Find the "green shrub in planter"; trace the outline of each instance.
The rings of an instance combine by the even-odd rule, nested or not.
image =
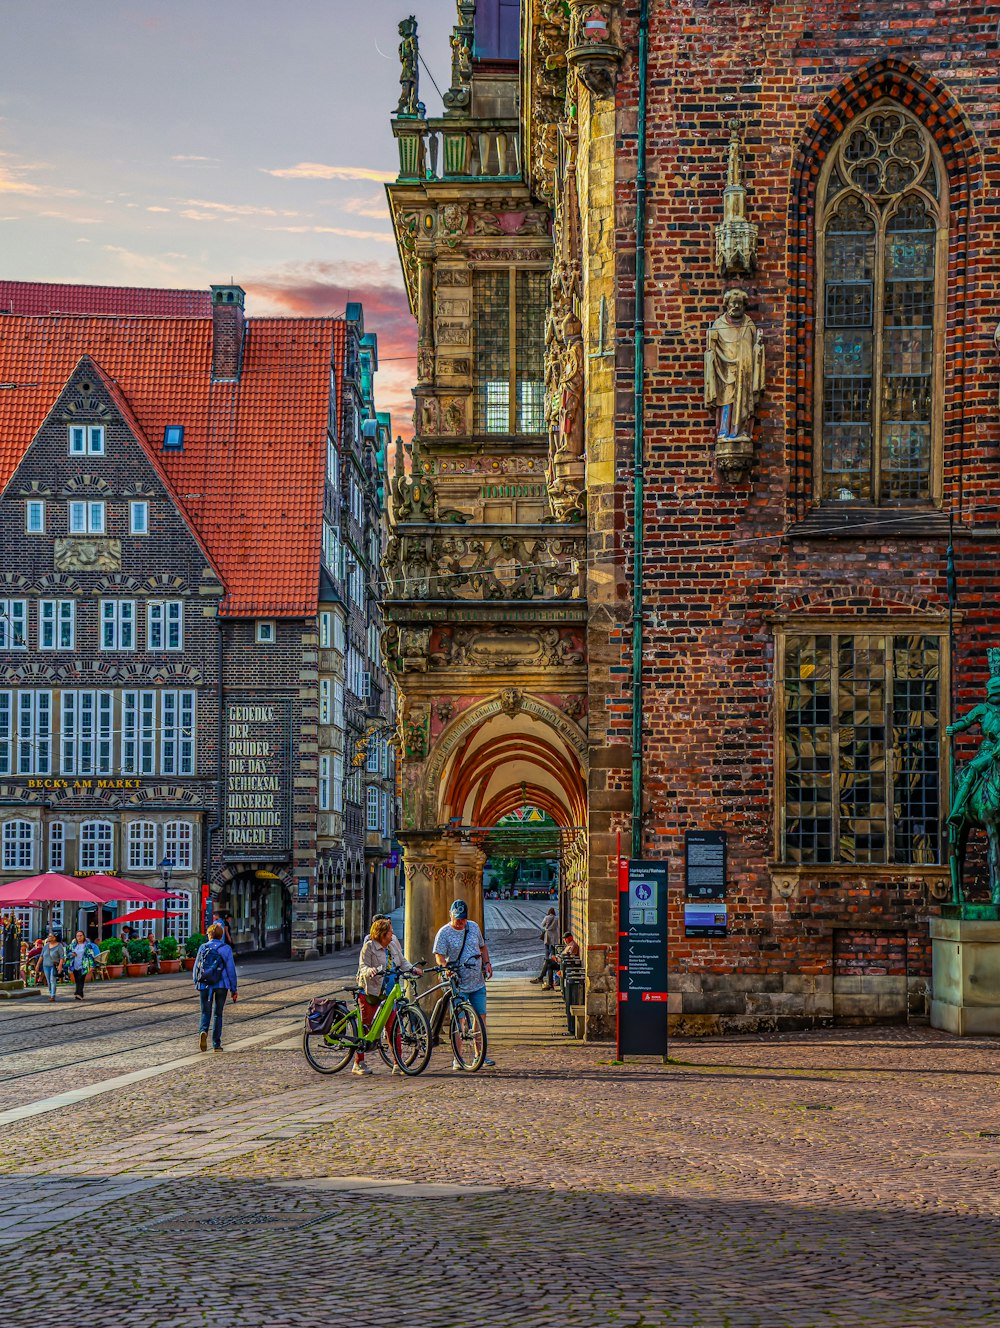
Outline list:
[[[124,945],[120,938],[114,937],[101,943],[100,950],[107,952],[107,963],[113,966],[121,966],[124,962]]]
[[[159,956],[161,960],[166,960],[171,961],[177,959],[179,950],[178,940],[172,936],[166,936],[160,941],[159,948]]]
[[[200,933],[195,933],[188,936],[185,943],[185,953],[187,957],[192,958],[196,957],[199,949],[207,940],[207,935]]]
[[[134,964],[149,963],[152,958],[152,950],[148,940],[144,938],[139,938],[128,941],[128,961]]]

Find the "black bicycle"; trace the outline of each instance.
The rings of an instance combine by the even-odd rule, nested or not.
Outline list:
[[[450,1014],[449,1036],[455,1061],[464,1071],[475,1072],[482,1068],[487,1056],[487,1036],[485,1023],[465,994],[459,988],[455,971],[447,966],[438,965],[425,968],[424,974],[435,973],[443,975],[443,981],[420,994],[421,1001],[437,992],[442,992],[430,1016],[430,1025],[433,1044],[437,1044],[440,1040],[446,1014]]]

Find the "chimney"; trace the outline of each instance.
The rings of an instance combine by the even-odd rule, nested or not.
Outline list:
[[[238,380],[241,374],[245,326],[244,302],[246,293],[238,285],[211,285],[213,330],[212,351],[212,380]]]

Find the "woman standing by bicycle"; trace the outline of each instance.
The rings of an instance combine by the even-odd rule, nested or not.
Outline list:
[[[365,992],[358,998],[365,1028],[369,1027],[379,1008],[387,968],[395,966],[405,972],[412,972],[417,976],[421,976],[421,970],[411,965],[404,955],[400,944],[393,934],[391,922],[387,917],[380,915],[373,920],[369,934],[360,950],[357,983]],[[351,1073],[361,1075],[372,1074],[363,1052],[358,1052]],[[403,1074],[398,1065],[393,1065],[392,1074]]]

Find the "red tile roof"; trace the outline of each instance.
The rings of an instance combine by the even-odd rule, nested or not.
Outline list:
[[[0,316],[0,491],[4,487],[83,355],[87,353],[114,384],[140,431],[140,440],[166,476],[225,584],[222,612],[233,617],[306,616],[317,611],[323,493],[331,360],[336,353],[337,381],[341,381],[346,341],[345,323],[330,318],[248,319],[240,382],[211,382],[212,318],[70,317]],[[184,425],[183,452],[161,451],[165,426]]]
[[[212,317],[211,293],[207,290],[186,290],[78,285],[7,280],[0,280],[0,312],[27,315],[58,313],[170,317]]]

